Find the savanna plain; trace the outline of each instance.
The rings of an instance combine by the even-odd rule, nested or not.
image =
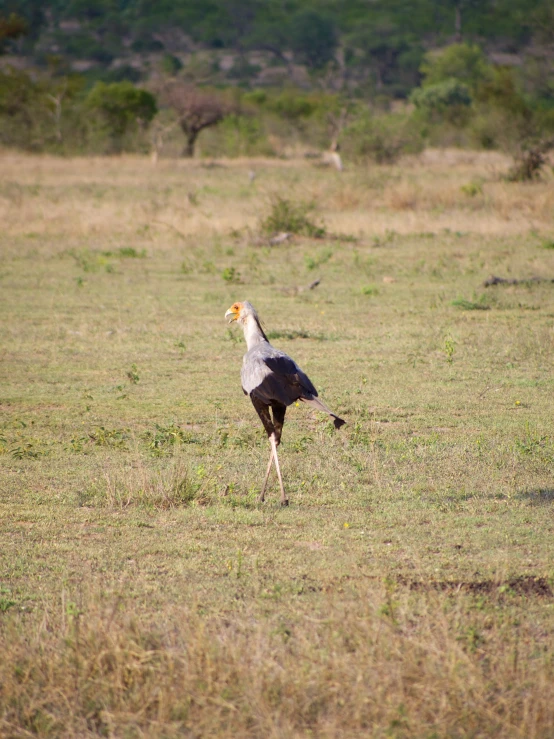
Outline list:
[[[503,180],[509,164],[499,154],[431,150],[393,165],[326,170],[307,160],[159,161],[155,167],[147,158],[58,159],[2,152],[0,159],[0,543],[0,735],[4,737],[519,737],[554,737],[554,178],[550,172],[528,185]],[[347,425],[336,433],[327,418],[301,406],[289,410],[279,455],[291,506],[281,509],[275,477],[264,505],[257,502],[269,450],[261,424],[240,386],[243,334],[223,318],[233,301],[248,299],[257,307],[272,342],[293,356]],[[291,210],[302,216],[298,233],[271,246],[270,233]],[[483,286],[490,274],[520,282]]]

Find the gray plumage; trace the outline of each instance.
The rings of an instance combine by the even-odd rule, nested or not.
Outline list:
[[[241,371],[241,381],[244,392],[249,395],[253,394],[261,400],[269,404],[275,400],[287,406],[300,399],[311,399],[317,396],[317,391],[308,377],[287,354],[273,347],[267,340],[256,345],[245,354]]]

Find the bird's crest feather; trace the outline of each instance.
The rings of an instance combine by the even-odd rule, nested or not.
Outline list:
[[[260,331],[264,339],[269,343],[269,339],[268,339],[261,321],[260,320],[257,314],[255,312],[254,316],[255,320]]]

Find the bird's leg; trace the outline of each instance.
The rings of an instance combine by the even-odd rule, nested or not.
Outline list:
[[[264,502],[265,496],[265,492],[270,472],[273,460],[273,448],[270,448],[270,454],[269,461],[264,481],[261,493],[259,497],[259,502]]]
[[[290,503],[289,502],[285,492],[278,459],[276,438],[274,433],[272,433],[269,438],[272,449],[272,453],[275,461],[275,465],[281,491],[281,505],[286,506]]]

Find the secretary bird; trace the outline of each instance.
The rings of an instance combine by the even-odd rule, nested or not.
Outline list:
[[[257,314],[253,306],[247,301],[234,303],[224,315],[230,323],[237,322],[242,326],[247,347],[241,370],[242,391],[249,396],[262,422],[270,442],[270,457],[259,501],[264,502],[266,488],[273,461],[274,461],[281,492],[281,505],[288,505],[288,499],[285,492],[276,449],[280,442],[287,406],[299,400],[318,410],[328,414],[334,421],[335,428],[339,429],[346,422],[328,408],[318,397],[318,393],[309,378],[288,355],[272,346],[263,330]],[[271,407],[273,418],[268,412]]]

